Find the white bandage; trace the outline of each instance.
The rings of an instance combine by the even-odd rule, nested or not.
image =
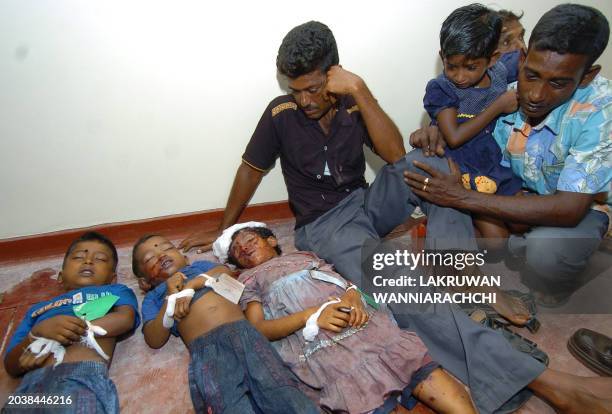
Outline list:
[[[318,335],[319,329],[318,323],[318,319],[324,309],[328,306],[335,303],[339,303],[341,301],[338,297],[337,299],[329,301],[325,303],[313,314],[307,319],[305,326],[302,332],[305,340],[309,342],[313,340]]]
[[[28,346],[26,350],[29,351],[37,357],[48,354],[48,353],[52,352],[55,360],[54,367],[60,364],[63,360],[65,353],[65,349],[59,342],[54,340],[41,337],[37,337],[30,334],[30,337],[35,340]]]
[[[196,292],[192,289],[185,289],[179,292],[168,296],[166,310],[163,317],[162,323],[164,328],[168,329],[172,328],[174,324],[174,319],[173,319],[175,308],[177,298],[188,297],[193,297]]]
[[[250,222],[240,223],[229,227],[223,231],[223,233],[216,240],[213,244],[213,254],[218,258],[221,263],[226,263],[228,259],[228,253],[232,240],[232,236],[238,231],[244,228],[253,227],[267,227],[265,223],[252,221]]]
[[[64,346],[56,340],[35,336],[30,333],[30,337],[35,340],[26,349],[38,357],[52,352],[55,360],[54,367],[60,364],[63,360],[66,351]],[[107,334],[107,331],[100,327],[92,324],[89,321],[85,320],[88,328],[85,335],[81,337],[80,343],[95,350],[98,354],[106,360],[110,357],[104,352],[95,339],[94,335],[103,336]]]
[[[81,343],[85,345],[90,348],[94,349],[98,354],[106,360],[109,360],[109,356],[104,352],[95,339],[95,335],[101,336],[105,336],[108,332],[106,330],[98,326],[91,324],[89,321],[85,320],[88,328],[85,335],[81,339]]]

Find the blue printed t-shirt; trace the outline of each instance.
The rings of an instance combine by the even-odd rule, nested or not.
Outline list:
[[[542,195],[553,194],[557,191],[575,192],[593,194],[609,191],[612,178],[612,82],[598,75],[588,86],[578,89],[568,101],[556,108],[537,126],[530,126],[521,111],[499,118],[494,133],[494,137],[502,151],[504,164],[511,167],[514,173],[521,178],[525,187]]]
[[[135,312],[134,324],[132,330],[136,329],[140,323],[140,318],[138,312],[138,305],[136,297],[133,291],[128,287],[122,284],[110,284],[112,285],[93,286],[89,286],[73,290],[47,301],[40,302],[30,307],[20,324],[17,328],[7,348],[6,353],[7,354],[26,337],[34,326],[38,323],[47,319],[60,315],[68,315],[75,316],[73,306],[91,301],[107,295],[114,295],[119,297],[114,307],[125,305],[131,306]]]
[[[142,312],[143,328],[150,321],[156,318],[163,306],[167,293],[167,287],[166,283],[162,283],[147,293],[143,300],[142,307]],[[204,273],[215,267],[220,266],[219,264],[207,261],[197,261],[192,264],[185,267],[179,270],[181,272],[190,280],[202,273]],[[208,287],[205,287],[197,292],[193,299],[194,301],[212,289]],[[179,336],[176,323],[170,330],[172,335]]]

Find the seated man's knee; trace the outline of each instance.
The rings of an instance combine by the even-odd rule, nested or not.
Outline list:
[[[544,278],[556,279],[557,276],[566,275],[577,274],[585,269],[592,251],[585,246],[586,240],[579,239],[559,238],[529,237],[527,242],[526,259],[527,265],[531,269]]]
[[[422,163],[427,164],[443,172],[448,173],[449,171],[447,158],[443,157],[433,156],[427,157],[424,155],[422,149],[416,148],[406,154],[403,159],[397,162],[406,162],[406,168],[411,171],[423,174],[423,171],[414,166],[413,162],[418,161]]]

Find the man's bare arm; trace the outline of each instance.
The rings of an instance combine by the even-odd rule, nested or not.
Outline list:
[[[397,127],[387,114],[382,109],[363,80],[358,76],[337,66],[333,66],[328,72],[327,89],[328,92],[337,94],[352,95],[356,102],[362,116],[376,152],[380,157],[388,163],[393,163],[397,161],[406,154],[402,137]]]
[[[559,191],[551,195],[539,195],[520,197],[487,194],[465,189],[461,183],[461,176],[458,165],[449,159],[450,174],[446,174],[426,164],[416,161],[414,165],[431,176],[427,182],[426,190],[424,190],[426,175],[408,171],[404,173],[406,183],[411,186],[415,194],[428,201],[441,206],[461,209],[499,219],[508,222],[523,223],[533,225],[567,227],[574,227],[584,218],[596,196],[593,194]]]
[[[212,244],[224,229],[236,223],[238,219],[259,185],[265,173],[258,170],[242,162],[237,171],[224,213],[223,219],[217,229],[210,231],[201,231],[195,232],[190,235],[180,243],[179,247],[185,251],[198,247],[202,250],[210,250]]]

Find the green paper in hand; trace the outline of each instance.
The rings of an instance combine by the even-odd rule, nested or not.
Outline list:
[[[77,305],[73,306],[73,311],[77,317],[92,321],[106,315],[118,300],[120,298],[115,295],[107,295],[100,298]]]

